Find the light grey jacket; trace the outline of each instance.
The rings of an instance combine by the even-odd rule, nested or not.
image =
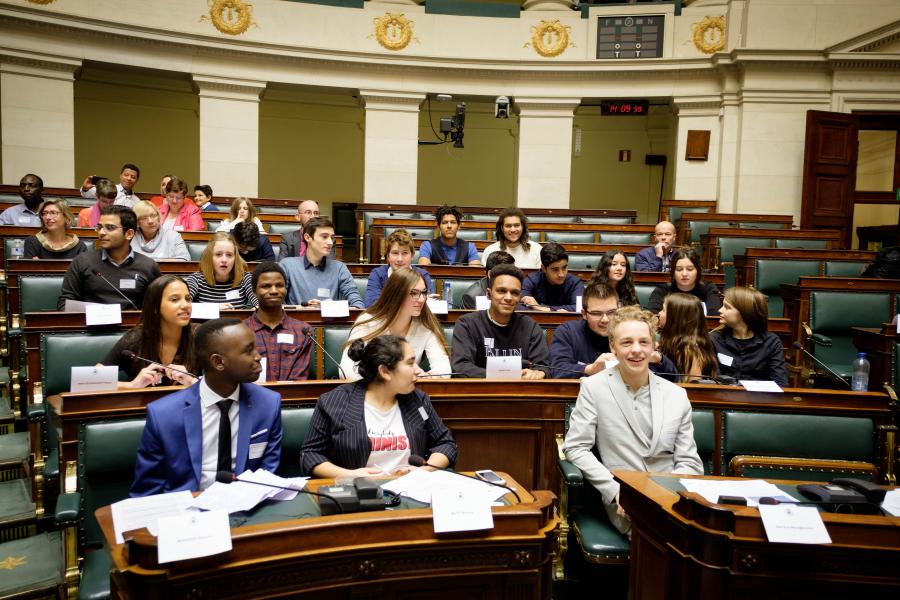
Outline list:
[[[190,260],[190,255],[186,245],[179,233],[171,229],[167,229],[161,227],[155,238],[148,242],[144,240],[142,233],[138,229],[131,241],[131,246],[134,251],[148,256],[156,260],[163,259],[174,259],[188,261]]]

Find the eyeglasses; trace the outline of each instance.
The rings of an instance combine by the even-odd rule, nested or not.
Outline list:
[[[414,289],[409,291],[409,297],[414,300],[425,298],[428,294],[427,290],[422,290]]]
[[[123,227],[119,225],[105,224],[99,224],[94,227],[95,231],[100,232],[104,230],[110,233]]]
[[[614,316],[618,309],[613,309],[606,311],[584,311],[586,315],[596,318],[601,318],[605,316],[608,318],[612,318]]]
[[[61,215],[62,214],[58,211],[45,211],[40,214],[40,216],[45,217],[57,217]]]

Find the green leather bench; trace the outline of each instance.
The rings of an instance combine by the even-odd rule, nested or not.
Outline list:
[[[318,329],[317,336],[321,335],[319,341],[326,351],[334,360],[326,355],[318,354],[321,370],[317,369],[317,373],[321,373],[320,379],[342,379],[338,366],[335,362],[341,360],[344,345],[349,337],[350,327],[322,327]],[[347,377],[353,374],[347,373]]]
[[[693,221],[693,220],[686,223],[688,231],[684,236],[687,239],[678,240],[679,244],[690,245],[692,242],[700,240],[702,236],[707,234],[710,228],[722,228],[731,227],[731,222],[725,221],[711,221],[703,220]],[[675,222],[670,219],[671,222]]]
[[[632,224],[633,222],[631,218],[627,217],[600,217],[582,216],[576,218],[576,223],[593,224],[611,224],[615,225],[624,224]]]
[[[783,300],[781,296],[781,284],[796,283],[799,277],[810,275],[817,276],[819,273],[820,261],[813,260],[758,259],[756,263],[754,287],[768,297],[768,316],[773,317],[783,317]]]
[[[489,239],[489,230],[469,229],[459,229],[457,233],[458,238],[469,241],[483,241]]]
[[[191,261],[199,261],[207,245],[207,242],[195,241],[185,241],[189,254]]]
[[[596,254],[569,254],[568,267],[571,270],[595,270],[600,262],[602,255]]]
[[[556,242],[561,244],[592,243],[596,243],[596,233],[588,231],[545,231],[543,238],[543,242]]]
[[[694,207],[688,206],[667,206],[668,218],[667,220],[675,224],[686,213],[709,213],[713,211],[713,207],[695,206]]]
[[[361,298],[365,301],[368,281],[368,276],[354,276],[353,279]]]
[[[828,243],[826,240],[806,239],[774,239],[774,248],[792,248],[814,250],[821,250],[828,249]]]
[[[635,290],[641,307],[645,308],[649,305],[649,301],[653,291],[658,286],[650,284],[635,284]]]
[[[863,270],[869,263],[862,261],[824,261],[824,265],[823,272],[824,276],[835,277],[859,277]]]
[[[462,297],[472,284],[476,283],[479,279],[466,278],[454,279],[434,280],[435,288],[438,293],[443,294],[443,287],[445,282],[449,282],[451,295],[452,304],[451,309],[458,309],[462,307]]]
[[[599,243],[604,244],[634,244],[638,245],[645,244],[650,244],[652,233],[628,233],[606,232],[604,231],[599,233]]]
[[[298,231],[299,227],[299,223],[276,222],[268,223],[268,232],[274,234],[282,235],[283,236]],[[280,244],[273,244],[274,248]]]

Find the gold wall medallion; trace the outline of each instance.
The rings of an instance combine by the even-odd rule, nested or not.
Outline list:
[[[575,43],[570,43],[569,38],[570,26],[561,24],[559,20],[550,21],[542,20],[539,25],[531,27],[531,42],[526,42],[525,47],[532,46],[537,53],[544,57],[554,57],[560,55],[569,47],[575,47]]]
[[[18,557],[9,556],[0,562],[0,569],[8,570],[12,570],[26,563],[26,559],[24,556]]]
[[[374,35],[378,43],[387,50],[396,51],[402,50],[408,46],[410,42],[414,40],[418,42],[419,40],[413,37],[413,28],[414,22],[406,18],[404,14],[385,13],[385,15],[374,19]]]
[[[251,25],[258,26],[252,19],[252,5],[242,0],[208,0],[209,6],[209,16],[202,16],[201,21],[209,19],[217,30],[227,35],[238,35],[244,33]]]
[[[716,16],[714,17],[706,17],[692,26],[693,32],[692,41],[697,49],[706,54],[712,54],[720,51],[724,49],[726,44],[726,21],[724,16]]]

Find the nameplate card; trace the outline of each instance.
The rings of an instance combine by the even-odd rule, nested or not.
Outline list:
[[[73,392],[90,392],[114,390],[118,388],[118,366],[79,366],[71,368],[71,379],[70,390]]]
[[[215,510],[206,512],[191,511],[179,516],[158,519],[158,558],[159,564],[214,555],[232,550],[232,543],[228,513],[223,510]]]
[[[436,315],[444,315],[448,314],[448,304],[446,300],[441,300],[429,298],[427,301],[427,304],[431,312]]]
[[[220,306],[216,303],[193,302],[191,309],[191,319],[205,320],[218,319],[220,315]]]
[[[260,384],[264,383],[267,379],[266,380],[267,374],[267,357],[262,357],[260,361],[261,372],[258,378],[255,383]]]
[[[84,305],[86,326],[122,324],[121,305],[117,304],[102,304],[88,303]]]
[[[485,295],[475,296],[475,306],[476,310],[480,311],[484,310],[488,310],[490,306],[490,302],[489,298]]]
[[[486,359],[486,379],[521,379],[522,363],[521,356],[488,356]]]
[[[579,313],[582,312],[583,306],[583,301],[582,296],[576,296],[575,309],[575,311]]]
[[[349,304],[347,300],[322,300],[320,304],[321,317],[331,317],[340,318],[349,316]]]
[[[432,492],[431,497],[434,531],[436,533],[488,530],[494,528],[491,510],[491,503],[488,496],[476,490],[466,489],[443,488]]]
[[[766,392],[783,393],[783,389],[774,381],[762,381],[740,380],[739,384],[744,387],[747,391],[756,392]]]
[[[781,504],[777,505],[759,505],[758,508],[769,542],[807,544],[828,544],[832,542],[821,516],[816,507],[810,506],[800,506],[788,504]]]

